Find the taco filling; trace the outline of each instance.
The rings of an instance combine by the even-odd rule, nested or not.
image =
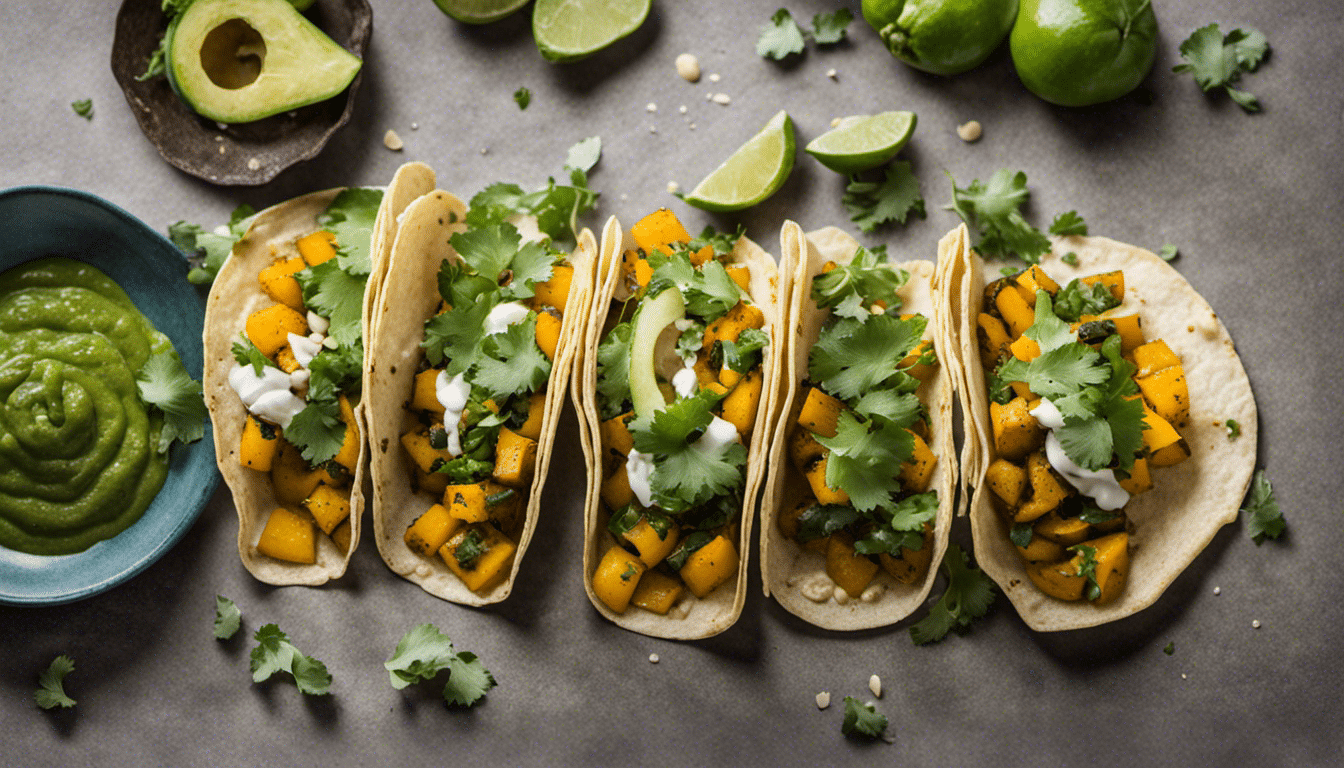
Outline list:
[[[600,559],[589,573],[591,595],[614,614],[625,614],[631,607],[654,614],[684,617],[690,611],[686,598],[707,599],[719,589],[736,589],[742,554],[744,497],[755,493],[748,486],[748,452],[763,404],[773,323],[752,298],[753,267],[730,258],[739,239],[707,231],[692,239],[675,215],[664,209],[643,218],[630,231],[636,246],[619,255],[616,294],[631,297],[613,308],[607,331],[596,348],[596,404],[599,419],[602,525]]]

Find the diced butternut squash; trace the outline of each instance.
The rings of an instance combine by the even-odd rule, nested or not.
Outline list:
[[[1037,290],[1044,290],[1053,297],[1059,290],[1059,284],[1047,275],[1039,265],[1033,265],[1015,276],[1014,280],[1020,293],[1028,304],[1034,307],[1035,303]]]
[[[297,448],[285,441],[283,442],[271,468],[271,481],[277,500],[284,505],[297,507],[309,496],[321,481],[321,472],[310,467]]]
[[[554,361],[558,346],[562,322],[559,316],[543,310],[536,315],[535,334],[536,342],[548,359]]]
[[[990,464],[986,472],[986,481],[991,491],[1006,505],[1009,510],[1015,510],[1020,503],[1027,486],[1027,472],[1025,468],[1000,457]]]
[[[1115,324],[1116,331],[1121,338],[1121,350],[1123,355],[1131,355],[1135,349],[1144,344],[1145,339],[1143,334],[1141,316],[1137,314],[1131,314],[1107,318]]]
[[[1063,518],[1052,511],[1035,522],[1033,532],[1041,537],[1066,547],[1081,543],[1090,535],[1090,528],[1089,524],[1076,517]]]
[[[1026,362],[1030,362],[1040,355],[1040,348],[1037,342],[1031,338],[1024,335],[1019,337],[1009,346],[1009,350],[1016,359]]]
[[[617,510],[637,500],[630,485],[625,462],[620,462],[612,473],[603,481],[600,491],[601,498],[610,510]]]
[[[268,518],[257,544],[257,551],[262,555],[289,562],[304,564],[316,563],[316,540],[313,521],[308,517],[284,506],[274,509]]]
[[[308,266],[300,256],[284,260],[278,260],[258,273],[258,278],[264,292],[275,301],[298,311],[304,311],[304,306],[301,287],[294,275]]]
[[[442,418],[445,410],[437,395],[437,382],[441,369],[430,368],[416,374],[415,378],[410,406],[412,409],[432,413]]]
[[[1031,497],[1019,507],[1013,519],[1017,523],[1030,522],[1053,510],[1057,509],[1066,497],[1072,494],[1072,489],[1065,486],[1056,476],[1043,451],[1037,451],[1029,455],[1027,462],[1027,471],[1032,491]]]
[[[1002,356],[1007,352],[1012,340],[1002,320],[992,315],[982,312],[977,315],[978,340],[982,366],[987,370],[993,370]]]
[[[606,551],[592,577],[592,591],[604,605],[617,614],[623,614],[628,607],[642,575],[648,570],[638,557],[618,546],[613,546]]]
[[[896,581],[903,584],[912,584],[924,578],[931,564],[933,548],[932,526],[925,524],[923,539],[920,549],[914,550],[904,547],[900,548],[900,557],[894,557],[884,552],[879,554],[879,561],[883,569]]]
[[[288,344],[288,334],[307,335],[309,331],[304,315],[292,308],[283,304],[275,304],[252,313],[247,319],[245,325],[245,334],[264,356],[272,359],[280,349]]]
[[[1018,396],[1005,405],[990,402],[991,419],[996,451],[999,456],[1012,460],[1020,459],[1043,445],[1045,433],[1036,419],[1030,414],[1027,398]]]
[[[656,571],[651,570],[645,572],[638,582],[630,600],[631,604],[659,615],[665,615],[676,603],[684,591],[683,585],[675,579]]]
[[[793,540],[797,538],[799,531],[799,517],[814,505],[815,501],[809,498],[799,500],[792,505],[781,509],[776,517],[776,522],[782,535],[787,539]]]
[[[450,484],[446,489],[443,495],[443,504],[452,516],[468,523],[485,523],[489,518],[486,500],[486,492],[484,486],[478,482],[468,484]]]
[[[407,528],[403,540],[411,550],[424,557],[431,557],[447,542],[456,531],[464,525],[462,520],[454,516],[441,504],[433,504]]]
[[[534,296],[532,302],[533,308],[539,311],[546,307],[553,307],[563,315],[565,311],[574,272],[573,267],[568,264],[553,265],[551,277],[546,281],[534,284]]]
[[[704,598],[735,575],[739,564],[739,555],[733,542],[723,535],[719,535],[695,551],[688,557],[679,574],[686,585],[697,598]]]
[[[478,592],[502,581],[508,575],[516,550],[516,543],[489,524],[472,524],[457,532],[439,550],[440,556],[451,571],[455,573],[471,591]]]
[[[302,258],[309,266],[315,266],[336,257],[335,244],[335,235],[325,230],[321,230],[310,234],[299,239],[296,244]]]
[[[647,287],[655,271],[653,265],[646,259],[640,259],[634,262],[634,279],[639,288],[643,289]]]
[[[253,415],[247,414],[239,448],[239,461],[244,467],[263,472],[269,472],[280,447],[279,427],[260,420]]]
[[[1135,377],[1139,378],[1148,376],[1167,368],[1181,365],[1181,360],[1161,338],[1141,345],[1133,351],[1133,358],[1136,368]]]
[[[1125,490],[1131,494],[1136,495],[1150,490],[1153,486],[1147,460],[1142,457],[1136,457],[1129,478],[1118,480],[1118,484]]]
[[[1081,599],[1087,583],[1086,578],[1078,572],[1083,558],[1079,555],[1069,560],[1053,563],[1040,563],[1027,565],[1026,572],[1032,582],[1046,594],[1065,601],[1075,601]]]
[[[749,291],[750,283],[750,270],[747,266],[738,264],[725,265],[725,270],[736,285],[743,291]]]
[[[829,454],[804,471],[805,476],[818,502],[824,504],[850,504],[850,496],[843,490],[830,488],[826,483],[826,472],[829,458]]]
[[[337,550],[343,553],[349,552],[352,540],[352,528],[348,519],[339,525],[331,532],[330,537]]]
[[[1103,605],[1114,601],[1122,591],[1126,582],[1129,567],[1128,536],[1123,532],[1117,532],[1088,542],[1095,550],[1095,578],[1100,594],[1093,602],[1098,605]]]
[[[419,427],[414,430],[402,434],[400,440],[404,448],[417,467],[426,474],[434,474],[436,469],[443,463],[453,458],[445,449],[439,449],[432,447],[427,428]]]
[[[506,427],[502,427],[497,438],[495,462],[491,477],[503,485],[518,488],[526,488],[531,482],[534,470],[538,442],[521,435]]]
[[[345,424],[345,432],[341,448],[336,455],[333,460],[353,473],[358,462],[360,448],[362,442],[360,433],[357,426],[355,414],[351,404],[345,395],[341,393],[338,397],[339,408],[341,421]]]
[[[842,401],[824,392],[818,387],[811,387],[798,416],[797,423],[812,433],[831,438],[837,434],[838,415],[845,407]]]
[[[624,457],[633,449],[633,438],[628,428],[628,422],[633,416],[633,412],[627,412],[601,423],[599,428],[602,446],[607,449],[615,451]]]
[[[442,494],[449,484],[449,478],[446,474],[435,472],[426,472],[413,462],[412,466],[415,479],[415,487],[419,490],[437,496]]]
[[[1142,431],[1143,442],[1149,453],[1148,458],[1149,467],[1171,466],[1185,460],[1190,454],[1190,450],[1185,440],[1168,421],[1144,405],[1144,420],[1148,428]]]
[[[1005,286],[994,295],[994,303],[1010,334],[1014,339],[1022,335],[1034,322],[1034,311],[1033,307],[1014,286]]]
[[[637,246],[646,253],[661,249],[670,253],[669,245],[688,242],[691,238],[684,226],[671,210],[663,208],[646,215],[630,227],[630,233]]]
[[[805,473],[815,464],[820,461],[828,454],[828,450],[818,442],[811,432],[802,428],[791,429],[788,439],[788,448],[791,461],[795,469],[800,473]]]
[[[304,502],[304,506],[322,531],[328,535],[350,516],[350,491],[336,488],[325,483],[320,483]]]
[[[923,382],[930,380],[937,369],[937,361],[931,362],[919,363],[920,358],[933,352],[932,341],[923,338],[915,347],[897,366],[903,368],[907,374]],[[903,315],[907,319],[910,315]]]
[[[762,394],[763,375],[760,366],[749,371],[741,382],[721,402],[722,418],[734,425],[740,435],[748,435],[754,426],[758,408]]]
[[[1027,547],[1017,547],[1018,554],[1028,563],[1053,563],[1064,559],[1067,553],[1063,545],[1039,535],[1033,535]]]
[[[532,393],[529,397],[527,417],[523,424],[518,427],[517,433],[522,436],[535,441],[540,440],[545,412],[546,398],[546,392],[537,391]]]
[[[299,369],[301,366],[296,357],[290,344],[287,343],[277,351],[275,357],[275,361],[278,367],[286,373],[292,373]]]
[[[831,534],[826,554],[826,574],[852,598],[858,598],[871,582],[880,569],[879,565],[867,556],[858,553],[854,550],[852,537],[842,531]]]
[[[647,516],[642,516],[634,527],[622,534],[622,538],[636,548],[641,562],[651,568],[666,558],[675,547],[679,539],[679,527],[674,523],[669,522],[662,534],[659,533],[658,528],[651,524]]]
[[[748,328],[759,329],[764,327],[764,313],[757,307],[741,300],[724,315],[708,324],[703,335],[703,347],[710,350],[716,341],[736,341],[741,333]]]
[[[1175,427],[1182,427],[1188,422],[1190,405],[1187,385],[1183,367],[1178,364],[1158,371],[1148,376],[1139,377],[1135,379],[1144,398],[1155,412]]]
[[[900,466],[900,474],[902,486],[905,490],[916,493],[921,493],[927,490],[931,482],[936,465],[937,459],[927,444],[920,436],[910,432],[913,439],[913,450],[910,458]]]

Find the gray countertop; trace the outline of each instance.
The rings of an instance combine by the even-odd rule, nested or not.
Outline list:
[[[831,763],[882,760],[905,765],[1054,764],[1320,765],[1340,759],[1344,605],[1340,392],[1343,262],[1335,232],[1340,205],[1344,11],[1328,0],[1155,0],[1162,38],[1145,94],[1091,109],[1057,109],[1031,96],[1017,81],[1005,49],[976,71],[951,79],[917,73],[888,56],[861,18],[849,25],[849,42],[776,64],[755,54],[756,29],[780,6],[777,0],[695,3],[656,0],[648,22],[629,39],[585,62],[553,66],[536,53],[525,13],[488,27],[464,27],[441,14],[429,0],[374,0],[374,30],[354,116],[318,157],[257,188],[216,188],[169,167],[142,136],[109,68],[116,3],[6,4],[0,15],[6,85],[0,95],[0,187],[53,183],[105,196],[161,231],[179,218],[214,226],[242,201],[259,208],[317,188],[385,184],[402,161],[423,160],[439,171],[439,185],[465,198],[496,180],[536,187],[561,171],[569,145],[600,135],[604,154],[589,179],[602,196],[588,226],[669,206],[694,230],[739,224],[774,253],[784,218],[810,228],[849,222],[840,200],[845,181],[802,153],[786,186],[762,205],[738,215],[706,215],[667,193],[670,180],[687,190],[782,107],[796,120],[800,146],[842,115],[903,108],[919,113],[919,126],[907,150],[927,202],[928,218],[860,237],[904,258],[934,258],[936,240],[956,224],[947,172],[963,185],[1005,166],[1026,171],[1032,192],[1028,215],[1042,229],[1056,213],[1076,208],[1094,233],[1149,247],[1178,244],[1177,266],[1229,326],[1255,389],[1261,419],[1259,455],[1289,521],[1285,538],[1256,547],[1241,521],[1226,527],[1156,605],[1119,623],[1049,636],[1028,630],[1004,598],[967,633],[924,648],[912,645],[905,622],[883,630],[838,635],[805,625],[762,597],[754,552],[746,610],[734,628],[713,639],[681,644],[630,634],[604,621],[587,602],[581,580],[583,466],[573,406],[566,405],[540,523],[511,598],[483,611],[440,602],[386,569],[367,536],[344,579],[321,588],[271,588],[252,579],[237,560],[235,510],[223,485],[180,545],[132,581],[79,603],[45,608],[0,607],[0,744],[10,765],[347,765]],[[500,685],[474,710],[445,710],[434,686],[394,691],[381,665],[406,630],[431,621],[493,671]],[[1269,62],[1242,82],[1266,107],[1257,116],[1171,72],[1181,40],[1208,22],[1259,27],[1274,47]],[[252,631],[273,621],[333,673],[332,696],[307,698],[286,682],[252,683],[247,669]],[[866,698],[869,674],[881,675],[891,744],[854,742],[840,734],[843,696]],[[61,652],[79,665],[65,682],[78,707],[46,713],[32,704],[37,675]],[[215,594],[231,597],[243,610],[243,631],[226,643],[210,636]],[[672,63],[680,52],[696,53],[707,76],[695,85],[679,79]],[[787,7],[803,22],[838,5],[807,0]],[[953,130],[969,118],[985,124],[983,140],[966,145]],[[71,101],[93,98],[91,122],[72,114]],[[400,153],[382,145],[389,128],[406,142]],[[533,93],[525,111],[511,97],[519,86]],[[834,704],[818,712],[816,692],[831,691]],[[964,518],[952,538],[970,548]]]

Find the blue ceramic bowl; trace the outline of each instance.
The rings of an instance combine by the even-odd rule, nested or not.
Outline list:
[[[28,260],[49,256],[64,256],[95,265],[118,283],[153,324],[170,338],[192,378],[201,379],[203,306],[194,288],[184,278],[189,267],[183,255],[169,240],[117,206],[84,191],[32,185],[0,191],[0,221],[6,224],[6,236],[0,239],[0,272]],[[34,556],[0,547],[0,604],[49,605],[82,599],[106,590],[141,572],[178,542],[194,522],[219,481],[209,423],[202,441],[173,447],[167,481],[141,519],[120,534],[71,556]]]

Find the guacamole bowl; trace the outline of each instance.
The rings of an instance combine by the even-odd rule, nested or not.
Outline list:
[[[189,375],[199,381],[202,369],[203,302],[185,278],[188,267],[185,257],[170,241],[119,207],[96,196],[77,190],[29,185],[0,191],[0,219],[8,222],[10,235],[0,243],[0,271],[42,257],[61,256],[91,264],[115,281],[159,331],[169,336]],[[204,439],[190,444],[175,443],[170,450],[168,475],[161,489],[140,518],[122,532],[75,554],[50,556],[32,555],[0,546],[0,603],[23,605],[50,605],[83,599],[118,585],[147,568],[179,541],[195,521],[218,482],[208,421]]]

